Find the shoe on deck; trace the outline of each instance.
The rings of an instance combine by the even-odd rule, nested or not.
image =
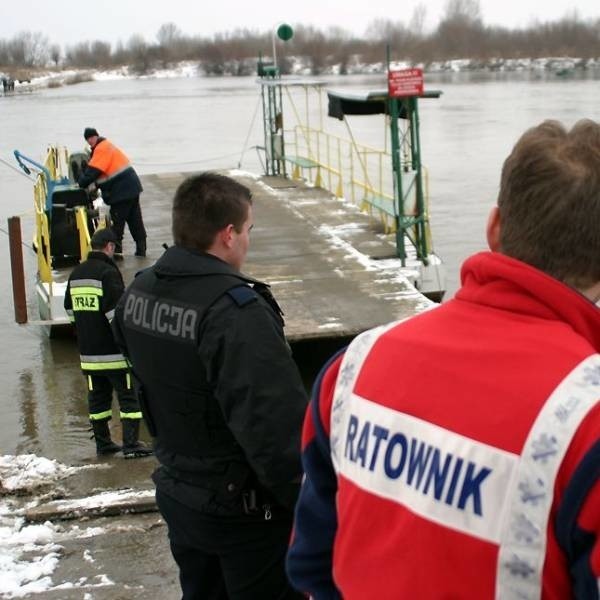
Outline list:
[[[136,446],[132,447],[123,447],[123,454],[125,459],[140,458],[151,456],[154,454],[152,449],[140,442]]]

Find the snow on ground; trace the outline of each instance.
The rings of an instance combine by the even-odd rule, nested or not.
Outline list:
[[[80,468],[66,466],[54,460],[51,460],[31,454],[14,456],[10,455],[0,456],[0,492],[7,493],[17,493],[29,490],[68,476]]]
[[[52,541],[56,534],[56,527],[49,522],[42,525],[25,525],[24,519],[10,515],[10,508],[6,502],[0,502],[0,593],[2,597],[13,598],[20,597],[33,592],[41,592],[49,589],[52,585],[51,576],[58,564],[61,547]]]
[[[56,87],[65,84],[91,80],[98,81],[106,81],[122,79],[142,78],[155,78],[159,79],[197,77],[202,75],[197,63],[188,62],[184,61],[175,65],[171,68],[150,71],[146,74],[140,76],[132,72],[126,66],[104,71],[67,70],[55,71],[48,71],[33,77],[29,82],[21,84],[17,83],[15,89],[29,89],[49,86]]]
[[[104,468],[103,464],[74,467],[31,454],[13,456],[8,454],[0,457],[0,598],[19,598],[31,593],[41,593],[55,589],[102,587],[115,584],[105,575],[99,575],[89,580],[85,578],[75,582],[53,583],[52,576],[58,565],[62,554],[61,542],[70,539],[91,537],[105,533],[106,529],[98,527],[80,528],[77,524],[66,527],[48,521],[42,524],[28,524],[21,514],[22,496],[33,492],[45,485],[51,485],[83,469]],[[101,495],[107,504],[111,499],[123,497],[123,490],[113,493],[108,491]],[[78,502],[83,506],[90,503],[88,499],[82,499]],[[83,558],[89,562],[94,558],[89,554]],[[26,506],[36,505],[37,500],[32,500]]]

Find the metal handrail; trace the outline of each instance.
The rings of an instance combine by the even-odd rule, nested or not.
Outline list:
[[[362,209],[372,213],[368,204],[369,198],[383,198],[394,201],[391,155],[391,151],[375,148],[334,134],[297,124],[293,129],[286,132],[286,138],[291,145],[295,156],[305,158],[316,164],[312,183],[326,189],[340,198],[345,197],[343,189],[350,189],[349,198]],[[425,208],[424,219],[428,223],[429,189],[428,170],[422,166],[424,175],[424,194]],[[389,215],[380,210],[379,215],[386,232],[395,232],[395,222]],[[296,177],[306,178],[307,172],[314,169],[297,165],[294,171]],[[405,203],[415,191],[414,179],[403,191]],[[403,157],[401,164],[403,171],[412,172],[413,165],[408,157]],[[322,172],[326,174],[324,178]]]

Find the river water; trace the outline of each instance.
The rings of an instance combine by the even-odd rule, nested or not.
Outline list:
[[[261,165],[253,146],[262,144],[260,115],[255,117],[259,97],[254,78],[191,78],[100,81],[0,98],[0,158],[14,165],[12,151],[16,148],[34,159],[41,160],[49,143],[60,143],[75,151],[83,148],[83,127],[92,126],[125,149],[140,173],[238,167],[256,171]],[[426,77],[427,87],[444,91],[440,99],[420,102],[422,157],[429,170],[431,197],[430,209],[435,249],[448,266],[448,297],[458,288],[460,262],[470,254],[485,247],[484,229],[487,213],[495,201],[501,164],[521,132],[547,118],[559,119],[569,125],[583,117],[599,119],[597,73],[564,79],[548,74],[476,75],[459,73]],[[11,215],[22,214],[24,241],[30,240],[33,227],[30,180],[0,163],[2,233],[0,239],[3,259],[0,263],[1,298],[0,303],[0,454],[37,453],[69,464],[94,458],[92,441],[88,440],[84,381],[78,369],[77,353],[73,340],[49,340],[38,327],[14,325],[5,219]],[[353,76],[329,80],[332,88],[382,87],[383,78]],[[358,124],[358,134],[381,137],[382,125],[376,116]],[[35,264],[32,252],[25,251],[30,299],[33,295]]]

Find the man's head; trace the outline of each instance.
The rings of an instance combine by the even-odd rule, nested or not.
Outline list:
[[[91,127],[84,128],[84,138],[89,145],[93,148],[97,143],[99,135],[96,129]]]
[[[249,189],[228,177],[208,172],[187,179],[179,186],[174,197],[172,213],[172,228],[174,241],[176,245],[213,254],[240,270],[245,259],[249,243],[249,231],[252,226],[251,194]]]
[[[518,141],[503,165],[497,208],[492,211],[488,225],[488,241],[492,249],[527,263],[574,288],[583,291],[600,282],[600,124],[590,120],[580,120],[569,132],[558,121],[546,121],[524,133]]]
[[[95,251],[101,251],[111,258],[114,256],[116,246],[118,239],[113,230],[109,228],[102,228],[95,231],[91,238],[91,249]]]

